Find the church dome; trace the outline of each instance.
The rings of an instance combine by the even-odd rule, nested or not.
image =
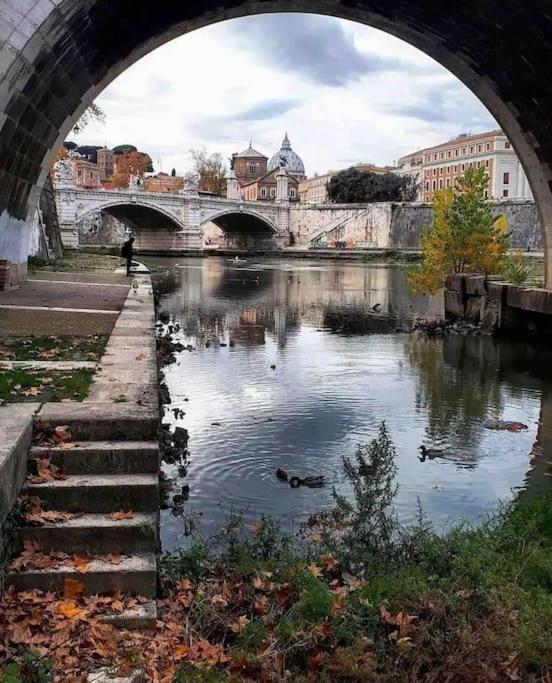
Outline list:
[[[281,149],[271,158],[268,164],[268,173],[283,166],[289,174],[300,177],[305,177],[305,171],[303,162],[299,155],[292,150],[288,137],[286,133],[282,143]]]

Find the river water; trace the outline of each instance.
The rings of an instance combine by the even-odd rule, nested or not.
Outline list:
[[[350,262],[250,259],[238,265],[224,258],[147,259],[156,270],[155,283],[162,294],[160,309],[171,313],[171,321],[181,326],[174,339],[195,349],[181,352],[165,372],[173,407],[181,407],[186,415],[174,423],[189,429],[189,464],[186,475],[175,465],[164,465],[177,494],[183,485],[189,485],[189,504],[206,532],[223,521],[231,509],[242,511],[249,522],[265,513],[290,524],[331,505],[332,488],[347,494],[341,466],[342,456],[353,456],[357,444],[371,441],[384,419],[397,449],[398,481],[397,513],[404,524],[415,520],[418,499],[426,515],[441,529],[463,518],[475,522],[520,488],[532,494],[547,488],[552,468],[546,454],[552,428],[552,352],[546,347],[485,337],[457,336],[437,339],[395,331],[406,321],[418,315],[428,317],[442,314],[442,298],[409,295],[404,268]],[[166,510],[162,514],[162,537],[164,550],[184,542],[183,519]],[[328,484],[321,489],[293,488],[275,477],[277,467],[299,476],[324,475]],[[519,433],[488,430],[483,423],[492,418],[521,421],[529,428]],[[445,450],[443,458],[420,462],[417,456],[420,444]]]

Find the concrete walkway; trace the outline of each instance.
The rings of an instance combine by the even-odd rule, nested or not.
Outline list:
[[[36,272],[16,291],[0,292],[0,335],[21,336],[44,336],[48,335],[65,336],[86,336],[94,334],[110,334],[127,297],[129,290],[131,278],[114,274],[72,273]]]

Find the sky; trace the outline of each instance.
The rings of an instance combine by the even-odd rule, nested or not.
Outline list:
[[[391,164],[407,153],[439,143],[465,132],[477,133],[498,127],[489,112],[461,82],[428,56],[404,42],[385,33],[354,22],[316,15],[291,13],[259,15],[221,22],[186,34],[155,50],[125,71],[104,90],[96,101],[106,113],[106,124],[91,124],[72,139],[81,144],[115,145],[132,144],[151,155],[156,170],[186,172],[193,167],[190,148],[204,148],[210,153],[219,152],[226,158],[247,148],[250,139],[254,147],[269,157],[277,151],[287,130],[293,149],[302,157],[308,176],[361,163]]]

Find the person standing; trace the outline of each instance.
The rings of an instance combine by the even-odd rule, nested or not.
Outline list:
[[[123,243],[121,250],[121,256],[125,258],[126,262],[127,276],[131,276],[131,268],[133,256],[133,248],[134,238],[130,237],[128,240]]]

